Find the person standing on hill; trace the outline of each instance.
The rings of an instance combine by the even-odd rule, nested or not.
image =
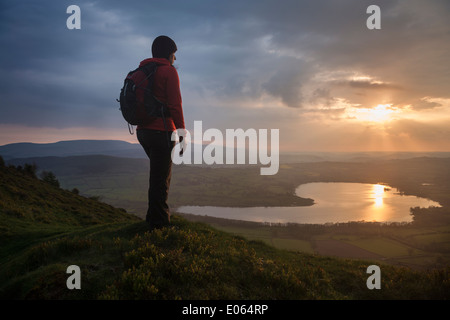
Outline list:
[[[150,160],[150,171],[148,197],[148,208],[146,216],[146,220],[149,224],[151,229],[161,228],[170,225],[170,210],[167,202],[172,172],[172,162],[171,155],[175,142],[170,140],[173,131],[180,129],[185,129],[179,78],[177,71],[173,65],[176,59],[175,54],[177,47],[174,41],[170,38],[166,36],[160,36],[153,40],[152,49],[152,58],[145,59],[139,64],[142,66],[151,62],[155,62],[159,64],[158,68],[154,76],[153,91],[154,96],[166,105],[171,114],[165,118],[157,117],[152,118],[148,123],[137,127],[137,138]]]

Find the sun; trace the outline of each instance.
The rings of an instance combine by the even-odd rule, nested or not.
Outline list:
[[[361,121],[378,122],[384,122],[388,121],[392,119],[392,115],[398,112],[394,107],[393,109],[391,104],[379,104],[373,108],[354,108],[351,112],[351,116]]]

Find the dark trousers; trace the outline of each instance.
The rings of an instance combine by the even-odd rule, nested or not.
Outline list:
[[[168,204],[168,194],[170,185],[172,164],[171,152],[176,142],[168,141],[167,132],[147,129],[138,129],[137,136],[139,142],[142,146],[150,160],[150,171],[148,197],[148,208],[146,217],[146,221],[149,223],[151,228],[160,228],[169,225],[170,221],[170,212]],[[169,139],[171,136],[171,132],[169,132]]]

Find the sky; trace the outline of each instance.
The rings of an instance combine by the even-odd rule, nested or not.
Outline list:
[[[351,0],[329,1],[321,0],[180,0],[162,1],[140,0],[118,1],[96,1],[0,0],[0,145],[18,142],[42,143],[80,139],[137,141],[136,136],[129,134],[127,126],[120,113],[117,101],[124,77],[144,59],[151,57],[152,40],[160,35],[167,35],[177,43],[176,66],[180,79],[186,127],[192,132],[195,121],[202,121],[203,129],[279,129],[281,151],[450,151],[450,1],[446,0]],[[74,4],[80,7],[80,29],[68,29],[66,22],[71,17],[66,8]],[[380,29],[369,29],[366,22],[374,17],[366,9],[372,4],[380,8]]]

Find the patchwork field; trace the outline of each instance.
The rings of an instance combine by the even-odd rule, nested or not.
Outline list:
[[[424,229],[408,226],[398,227],[394,226],[352,225],[343,233],[342,227],[332,226],[317,226],[313,232],[311,226],[304,225],[290,226],[272,226],[247,223],[245,227],[232,225],[224,219],[220,219],[209,217],[197,217],[190,215],[183,215],[188,219],[205,222],[220,230],[240,236],[250,240],[261,241],[280,249],[327,256],[333,256],[354,259],[368,259],[396,265],[408,266],[414,269],[425,269],[445,266],[450,264],[450,253],[446,248],[450,247],[450,227],[438,227],[434,229]],[[433,250],[436,246],[440,250]]]
[[[169,201],[171,208],[185,205],[246,207],[271,206],[298,206],[311,205],[313,200],[297,197],[293,192],[299,184],[311,182],[338,182],[385,183],[398,190],[401,194],[418,196],[439,202],[443,208],[414,210],[414,224],[408,225],[378,226],[369,223],[327,226],[272,226],[247,223],[242,221],[233,222],[205,217],[188,217],[192,219],[203,221],[219,229],[253,240],[262,241],[275,247],[287,250],[345,257],[371,257],[376,260],[418,268],[429,268],[449,266],[450,256],[450,159],[432,158],[417,158],[405,160],[352,162],[295,163],[282,165],[276,176],[260,176],[257,166],[223,168],[192,166],[174,166]],[[90,157],[39,159],[32,159],[40,169],[53,171],[64,189],[78,189],[81,195],[96,197],[101,201],[126,210],[142,218],[147,210],[148,160],[94,156]]]

